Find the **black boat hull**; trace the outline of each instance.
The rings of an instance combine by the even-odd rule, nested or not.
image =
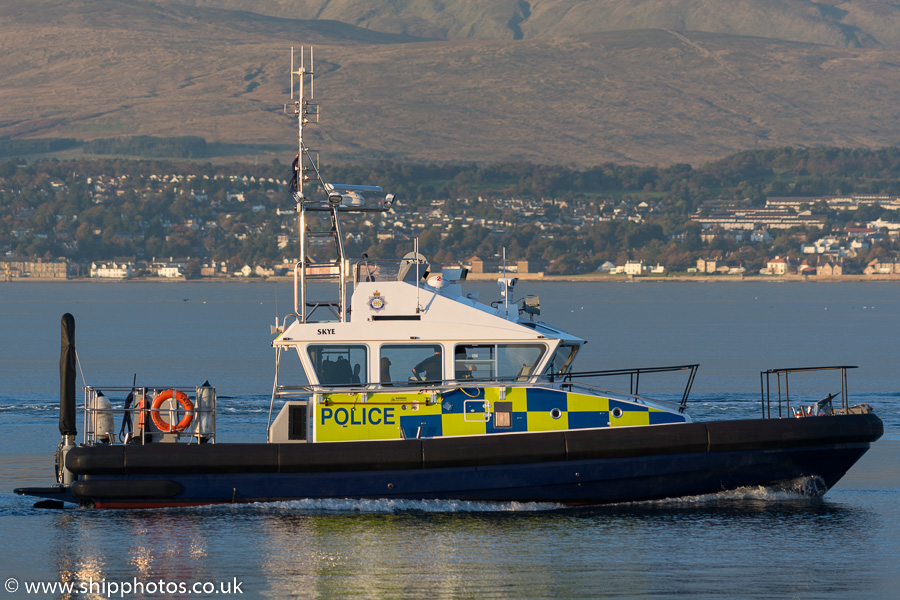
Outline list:
[[[16,492],[103,507],[171,506],[234,502],[260,502],[314,498],[373,498],[543,502],[574,504],[607,503],[699,495],[748,486],[770,486],[801,478],[814,478],[825,489],[832,487],[884,432],[881,420],[873,414],[787,419],[761,419],[640,427],[379,442],[350,442],[307,444],[257,444],[84,446],[71,450],[65,463],[78,479],[70,488],[32,488]]]

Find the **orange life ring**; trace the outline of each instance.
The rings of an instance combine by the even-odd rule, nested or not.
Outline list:
[[[178,432],[184,431],[192,422],[194,414],[194,406],[190,399],[184,392],[173,390],[165,390],[154,398],[151,408],[151,417],[153,422],[160,431],[165,432],[173,431]],[[174,397],[181,405],[185,412],[184,417],[176,425],[172,426],[162,419],[159,409],[165,401]]]

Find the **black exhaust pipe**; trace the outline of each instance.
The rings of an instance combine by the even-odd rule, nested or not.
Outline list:
[[[61,323],[62,334],[61,339],[60,372],[60,405],[59,428],[60,434],[64,437],[71,436],[73,441],[77,434],[76,413],[76,361],[75,334],[75,324],[73,315],[67,313],[62,316]]]
[[[62,439],[58,452],[59,459],[58,476],[59,482],[65,485],[70,485],[74,480],[74,476],[65,466],[65,459],[68,451],[75,447],[77,431],[76,418],[76,350],[74,342],[75,326],[73,315],[67,313],[62,316],[61,325],[60,390],[60,405],[59,428]]]

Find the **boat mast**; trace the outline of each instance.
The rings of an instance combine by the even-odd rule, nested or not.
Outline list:
[[[340,226],[339,212],[383,212],[389,210],[394,200],[393,194],[389,194],[374,206],[365,204],[360,193],[383,192],[380,186],[333,184],[323,180],[316,158],[304,142],[303,135],[305,126],[318,122],[318,104],[314,102],[314,68],[313,49],[301,47],[299,65],[295,65],[294,49],[291,50],[291,104],[284,107],[285,112],[298,118],[298,149],[291,188],[298,218],[298,236],[300,248],[300,257],[294,268],[295,288],[294,313],[301,323],[311,322],[316,309],[325,308],[341,323],[347,320],[347,302],[345,282],[350,279]],[[339,288],[336,300],[310,301],[307,286],[310,280],[336,280]],[[322,246],[332,246],[331,259],[315,259],[311,242],[322,239],[324,244],[316,244],[316,253],[324,251]],[[317,200],[308,195],[308,188],[318,184],[324,196]],[[355,196],[360,202],[354,205],[345,203],[345,193]],[[294,97],[295,77],[297,81],[297,95]],[[328,213],[313,217],[307,213]]]
[[[346,294],[343,281],[346,281],[345,259],[337,210],[341,200],[340,194],[335,201],[328,192],[329,186],[322,179],[317,162],[303,140],[304,128],[309,124],[318,122],[318,106],[314,101],[314,56],[312,47],[301,47],[299,65],[295,66],[295,57],[293,47],[291,53],[291,111],[298,119],[298,150],[294,165],[292,192],[298,218],[298,236],[300,247],[300,258],[294,269],[295,281],[295,313],[302,323],[309,322],[316,308],[327,308],[342,323],[346,318]],[[312,279],[332,279],[338,277],[340,289],[337,300],[310,302],[308,298],[308,281]],[[314,263],[310,254],[310,239],[323,237],[330,238],[334,245],[336,255],[333,260]],[[314,231],[307,212],[330,212],[330,229]],[[309,187],[317,182],[327,194],[327,200],[315,201],[307,194]],[[297,88],[296,100],[294,95],[295,77]]]

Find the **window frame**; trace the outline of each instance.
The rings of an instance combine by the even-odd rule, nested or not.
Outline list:
[[[415,343],[391,342],[380,345],[378,349],[379,381],[381,386],[398,387],[414,387],[426,384],[433,385],[445,382],[445,349],[442,343]],[[423,373],[423,379],[417,381],[413,372],[416,367],[435,356],[434,350],[438,351],[439,379],[428,378],[427,373]],[[406,357],[389,354],[394,350],[411,350],[417,348],[428,349],[432,353],[428,356],[423,351],[414,362]],[[390,380],[386,382],[382,380],[384,366],[382,363],[385,358],[389,361],[388,368],[393,370]],[[388,356],[384,356],[387,349]]]
[[[548,343],[529,340],[521,342],[459,343],[454,344],[453,351],[454,360],[453,364],[455,381],[459,381],[468,379],[492,381],[524,381],[530,379],[537,374],[540,366],[551,348]],[[517,369],[515,373],[500,372],[501,368],[507,366],[503,363],[510,350],[519,349],[524,351],[533,350],[540,350],[539,354],[531,363]],[[485,358],[471,352],[472,349],[489,349],[489,355]],[[465,349],[465,358],[459,358],[461,349]],[[526,366],[531,366],[527,374],[521,371]]]
[[[305,357],[309,362],[311,372],[315,377],[318,385],[332,387],[361,387],[369,384],[369,362],[370,348],[367,344],[351,343],[317,343],[305,345]],[[320,352],[326,350],[326,355],[337,354],[346,349],[350,379],[346,381],[325,377],[325,371],[320,368],[325,361],[317,359],[312,352]],[[352,352],[363,351],[363,360],[354,362]],[[359,381],[353,382],[353,378],[356,374],[354,369],[357,365],[361,368],[358,377]],[[327,382],[322,379],[333,379]],[[334,374],[341,376],[340,372]],[[308,373],[306,379],[310,379]]]

